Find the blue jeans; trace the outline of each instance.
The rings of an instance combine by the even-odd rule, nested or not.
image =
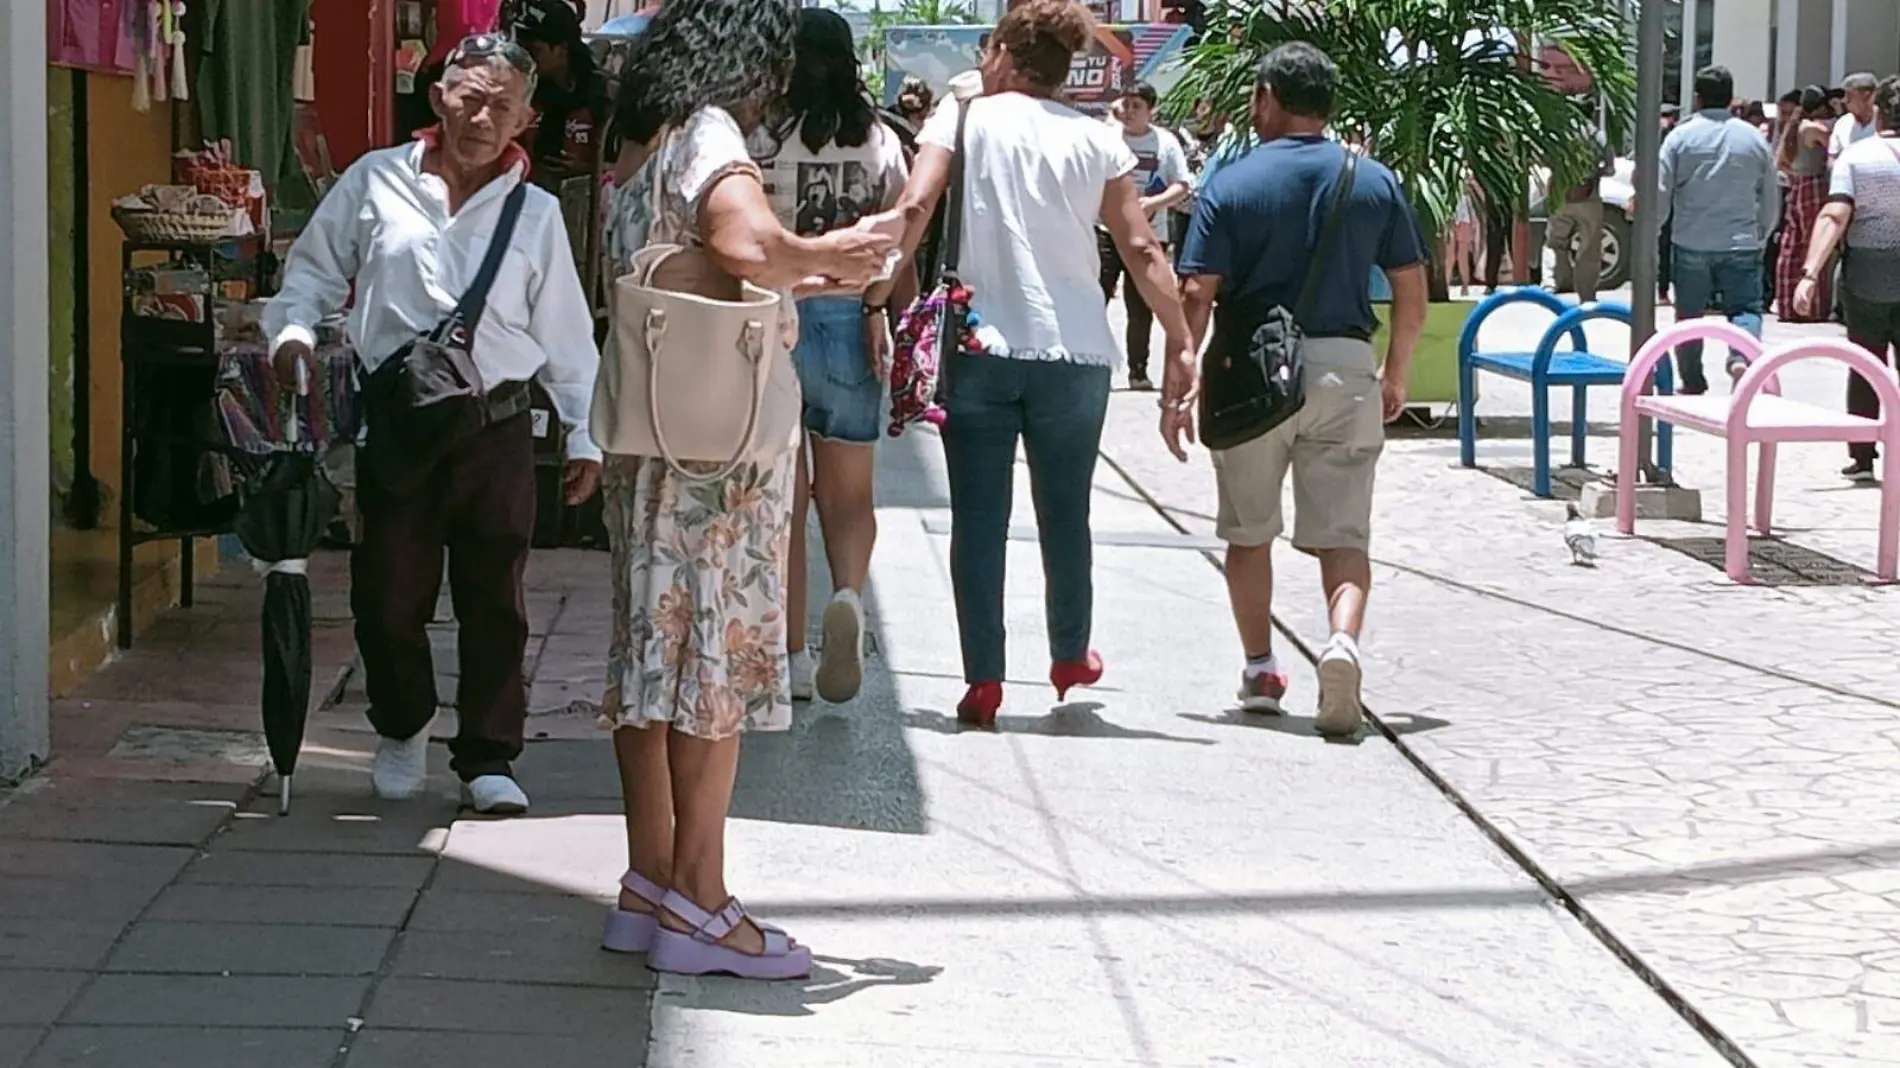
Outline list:
[[[1703,252],[1677,246],[1673,251],[1672,273],[1677,321],[1701,317],[1718,302],[1722,315],[1757,338],[1762,336],[1762,318],[1764,313],[1762,259],[1758,251]],[[1702,393],[1708,388],[1702,365],[1703,343],[1699,341],[1683,344],[1675,353],[1680,389],[1686,393]]]
[[[957,356],[947,370],[949,385],[943,434],[952,505],[951,567],[966,682],[1002,682],[1007,658],[1004,619],[1005,558],[1013,500],[1013,472],[1019,438],[1027,456],[1045,578],[1045,606],[1051,658],[1056,661],[1084,659],[1088,650],[1092,617],[1092,562],[1090,516],[1092,482],[1112,379],[1108,367],[975,355]]]
[[[799,301],[800,335],[794,358],[804,400],[804,426],[814,437],[853,444],[873,444],[881,435],[885,390],[869,363],[860,297],[817,297]]]

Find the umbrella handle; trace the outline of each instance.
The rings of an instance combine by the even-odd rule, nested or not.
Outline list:
[[[309,370],[304,360],[298,358],[295,362],[295,373],[296,395],[301,399],[309,394]],[[300,415],[299,406],[293,402],[290,418],[285,429],[287,445],[298,445]]]

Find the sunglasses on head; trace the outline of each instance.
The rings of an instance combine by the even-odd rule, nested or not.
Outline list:
[[[530,54],[520,45],[505,34],[489,32],[470,36],[461,41],[449,54],[446,61],[449,66],[462,66],[471,61],[479,61],[499,57],[519,72],[531,78],[536,75],[536,66]]]

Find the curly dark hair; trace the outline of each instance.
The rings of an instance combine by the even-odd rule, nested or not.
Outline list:
[[[1008,10],[990,35],[990,45],[1006,48],[1017,72],[1047,89],[1060,88],[1066,83],[1074,54],[1088,46],[1095,33],[1096,21],[1087,7],[1075,0],[1028,0]]]
[[[796,60],[787,92],[771,125],[773,137],[781,145],[797,129],[803,144],[815,154],[833,142],[842,147],[858,147],[867,143],[877,115],[860,76],[855,44],[849,22],[832,10],[802,7],[797,13]]]
[[[729,110],[767,105],[785,91],[794,64],[796,23],[793,0],[679,0],[664,4],[630,48],[615,115],[615,129],[629,141],[647,143],[665,126],[679,124],[704,107],[715,106]]]

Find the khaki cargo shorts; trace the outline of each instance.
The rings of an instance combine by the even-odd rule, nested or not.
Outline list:
[[[1233,449],[1212,453],[1219,495],[1217,535],[1230,544],[1247,547],[1269,544],[1284,531],[1283,489],[1289,469],[1292,473],[1294,513],[1292,544],[1301,550],[1368,549],[1375,469],[1384,444],[1382,401],[1375,354],[1370,343],[1348,338],[1308,338],[1303,347],[1305,401],[1299,412],[1268,434]]]

